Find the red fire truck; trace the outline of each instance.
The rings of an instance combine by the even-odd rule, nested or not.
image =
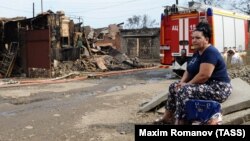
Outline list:
[[[171,65],[175,72],[182,72],[186,69],[187,61],[193,54],[194,50],[192,44],[191,33],[195,28],[197,23],[201,21],[207,21],[211,25],[212,31],[212,37],[211,42],[220,52],[224,52],[226,48],[227,49],[233,48],[241,52],[246,51],[249,45],[249,32],[250,16],[209,6],[198,3],[190,2],[188,8],[176,6],[177,5],[170,6],[166,6],[161,18],[160,41],[160,50],[161,64],[167,65]]]

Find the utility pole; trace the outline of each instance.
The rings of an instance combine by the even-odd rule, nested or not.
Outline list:
[[[43,13],[43,0],[41,0],[41,13]]]
[[[33,18],[35,14],[35,8],[34,7],[35,5],[33,1]]]

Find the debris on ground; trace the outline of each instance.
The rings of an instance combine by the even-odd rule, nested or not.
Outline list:
[[[141,63],[138,58],[131,58],[133,59],[128,58],[124,60],[119,60],[112,56],[108,55],[97,55],[92,57],[82,59],[78,59],[75,61],[69,61],[59,62],[56,67],[53,67],[52,70],[52,77],[59,77],[69,73],[77,71],[86,72],[104,72],[108,71],[125,70],[139,68],[143,68],[152,67],[156,65],[154,64]]]
[[[11,79],[0,79],[0,86],[3,85],[16,84],[20,83],[19,82],[15,80]]]
[[[249,84],[250,84],[250,65],[244,65],[246,66],[234,67],[233,67],[229,69],[228,70],[229,75],[231,79],[238,78],[240,78],[245,81]]]

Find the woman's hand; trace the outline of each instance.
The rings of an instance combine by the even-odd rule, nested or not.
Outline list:
[[[176,87],[176,90],[174,91],[178,92],[180,89],[182,87],[188,84],[185,82],[179,82]]]

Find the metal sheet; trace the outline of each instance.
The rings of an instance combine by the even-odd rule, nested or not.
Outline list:
[[[30,68],[44,68],[49,69],[51,68],[50,53],[50,34],[49,29],[44,29],[42,30],[35,30],[27,31],[26,37],[27,53],[27,70]]]

